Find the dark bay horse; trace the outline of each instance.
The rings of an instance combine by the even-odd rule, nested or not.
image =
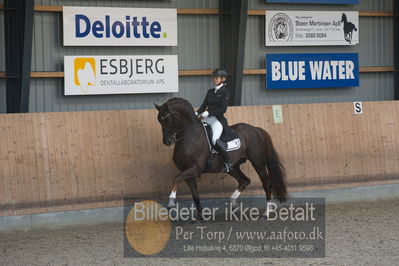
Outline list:
[[[197,209],[197,219],[202,219],[202,209],[198,192],[196,179],[206,172],[213,173],[221,172],[223,162],[218,153],[211,168],[208,167],[208,160],[211,154],[203,127],[200,121],[196,115],[192,106],[189,102],[182,98],[172,98],[161,106],[154,104],[159,112],[157,117],[162,127],[163,139],[163,143],[168,146],[175,143],[173,158],[175,164],[181,172],[174,178],[172,191],[169,203],[169,207],[174,207],[178,182],[184,180],[188,185],[191,191],[193,199]],[[263,129],[243,123],[239,123],[230,127],[237,133],[241,140],[241,146],[239,150],[229,152],[229,157],[234,166],[233,170],[228,173],[238,181],[237,189],[232,196],[232,205],[236,204],[236,200],[241,192],[250,184],[250,180],[240,169],[240,165],[249,160],[259,176],[266,194],[266,201],[272,200],[272,195],[280,201],[284,201],[287,197],[284,169],[280,161],[277,153],[272,143],[270,135]]]

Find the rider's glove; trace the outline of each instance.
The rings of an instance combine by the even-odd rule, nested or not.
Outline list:
[[[195,111],[195,115],[198,116],[198,112]]]
[[[200,115],[204,118],[209,116],[209,112],[208,111],[205,111]]]

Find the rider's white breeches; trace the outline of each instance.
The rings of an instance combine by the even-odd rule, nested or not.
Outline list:
[[[223,131],[223,127],[221,123],[218,121],[216,117],[212,116],[208,116],[208,117],[203,118],[203,121],[207,123],[211,126],[212,130],[212,141],[213,145],[215,145],[217,140],[219,139]]]

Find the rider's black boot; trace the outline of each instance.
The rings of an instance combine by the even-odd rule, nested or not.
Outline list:
[[[227,172],[226,173],[232,170],[233,169],[233,165],[229,159],[229,157],[225,149],[222,141],[218,139],[216,142],[216,143],[215,147],[218,152],[222,157],[224,161],[224,162],[223,172]]]

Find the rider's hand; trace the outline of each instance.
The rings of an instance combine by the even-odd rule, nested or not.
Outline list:
[[[208,111],[205,111],[200,115],[204,118],[209,116],[209,112]]]
[[[195,115],[198,116],[199,115],[198,112],[195,111]]]

